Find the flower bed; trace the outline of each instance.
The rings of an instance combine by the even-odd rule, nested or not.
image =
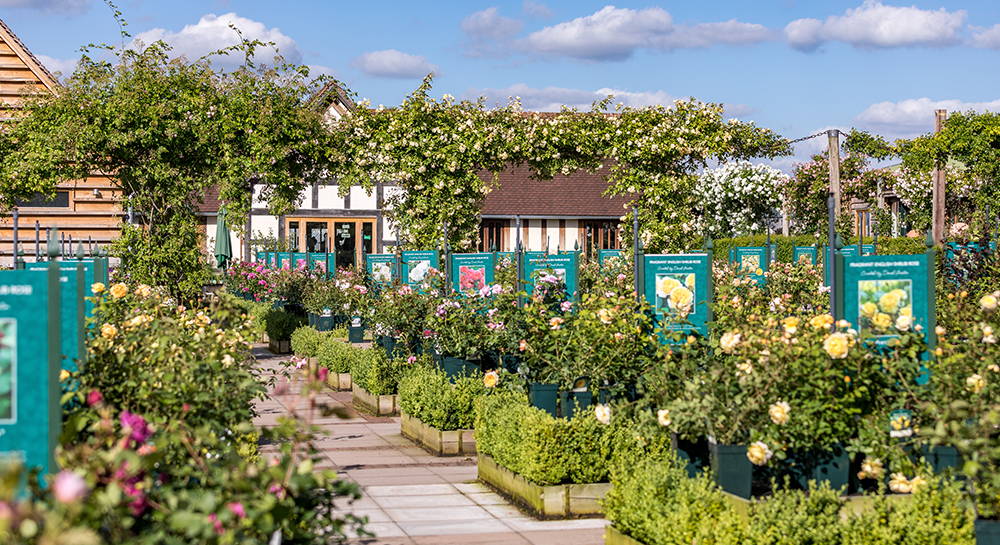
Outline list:
[[[353,402],[355,406],[377,416],[394,416],[399,414],[399,406],[398,395],[394,394],[372,394],[365,389],[356,382],[353,382],[351,387]]]
[[[407,414],[404,409],[401,413],[401,434],[408,439],[415,442],[426,450],[437,456],[447,456],[468,455],[477,453],[473,430],[469,429],[442,430],[428,425],[417,418]]]
[[[567,484],[542,486],[534,483],[502,466],[488,455],[480,454],[477,459],[477,474],[479,479],[516,503],[527,508],[531,513],[540,518],[566,518],[584,516],[600,516],[603,512],[601,503],[611,487],[611,483]]]

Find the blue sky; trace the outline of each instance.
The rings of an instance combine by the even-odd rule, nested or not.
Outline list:
[[[1000,2],[989,0],[896,2],[889,0],[827,0],[633,1],[549,0],[394,2],[345,2],[337,0],[120,0],[132,34],[147,39],[164,38],[185,54],[198,55],[233,40],[225,24],[235,21],[248,36],[277,41],[287,57],[332,74],[375,104],[397,105],[427,71],[437,72],[435,91],[470,99],[482,94],[500,102],[510,95],[520,96],[527,109],[553,109],[562,103],[583,106],[611,91],[629,105],[664,103],[686,96],[726,104],[729,112],[794,138],[829,128],[866,128],[890,137],[908,137],[932,129],[933,108],[1000,110]],[[105,5],[94,0],[0,0],[0,16],[52,70],[67,70],[82,43],[118,40],[117,29]],[[819,148],[819,139],[796,148],[800,158]]]

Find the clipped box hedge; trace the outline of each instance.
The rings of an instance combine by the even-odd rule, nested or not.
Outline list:
[[[452,383],[443,370],[429,365],[415,365],[408,370],[400,381],[399,388],[401,411],[426,425],[441,431],[463,430],[472,429],[475,422],[475,401],[488,393],[481,373],[458,377]]]
[[[877,253],[881,255],[907,255],[923,253],[926,249],[924,238],[915,238],[901,237],[893,238],[879,237],[877,245]],[[766,235],[751,235],[742,237],[713,239],[713,255],[715,263],[724,263],[728,261],[729,249],[745,246],[765,246],[767,239]],[[809,235],[786,236],[772,235],[771,243],[776,245],[777,260],[783,262],[791,262],[794,246],[810,246],[817,243],[816,237]],[[862,242],[869,245],[874,240],[867,236]],[[822,247],[826,242],[824,236],[818,243]],[[856,238],[851,241],[857,243]],[[849,242],[844,240],[845,246]]]

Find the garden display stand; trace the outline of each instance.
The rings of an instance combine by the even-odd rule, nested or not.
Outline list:
[[[451,430],[440,430],[426,424],[417,418],[401,412],[401,421],[400,426],[402,435],[436,456],[474,455],[476,451],[476,445],[474,435],[474,430],[469,429]]]
[[[490,456],[479,453],[477,463],[477,472],[479,480],[525,508],[538,518],[564,518],[594,516],[599,516],[603,514],[601,502],[611,487],[611,483],[568,484],[543,486],[536,484],[500,465]]]
[[[399,414],[399,397],[397,394],[385,395],[375,395],[370,393],[356,383],[352,383],[351,387],[352,391],[352,399],[355,406],[360,406],[360,408],[377,416],[394,416]]]

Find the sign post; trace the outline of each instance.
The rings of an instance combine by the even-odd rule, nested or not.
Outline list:
[[[653,307],[657,322],[663,332],[678,332],[686,334],[696,330],[702,336],[708,336],[708,324],[711,320],[712,282],[712,269],[710,253],[693,253],[691,254],[671,254],[647,255],[643,256],[644,282],[643,293],[647,302]]]
[[[59,372],[62,351],[59,326],[60,300],[59,265],[51,261],[44,270],[17,270],[0,272],[0,458],[11,457],[29,467],[40,467],[43,474],[55,471],[53,452],[57,445],[61,426]]]

